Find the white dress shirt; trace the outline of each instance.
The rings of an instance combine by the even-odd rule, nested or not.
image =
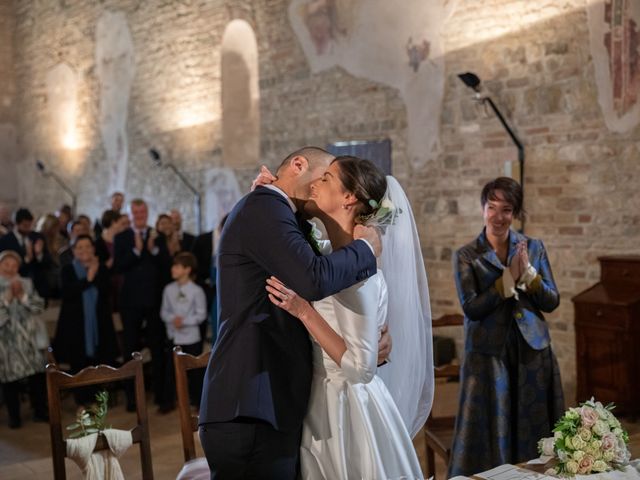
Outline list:
[[[163,294],[161,313],[161,318],[165,322],[168,338],[172,339],[175,345],[190,345],[199,342],[201,338],[199,325],[207,318],[206,300],[204,292],[201,287],[190,281],[182,285],[175,281],[165,287]],[[181,328],[175,328],[173,321],[176,316],[182,317],[183,321]]]

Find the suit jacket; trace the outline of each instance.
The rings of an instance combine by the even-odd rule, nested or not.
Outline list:
[[[230,214],[222,232],[217,254],[218,270],[217,282],[220,329],[205,375],[200,414],[200,424],[230,421],[237,417],[249,417],[266,421],[280,431],[292,431],[300,428],[307,409],[312,374],[311,347],[307,332],[301,322],[270,302],[265,289],[267,278],[273,274],[303,297],[311,301],[322,299],[367,278],[376,272],[376,260],[366,242],[357,241],[324,257],[316,255],[307,241],[287,200],[277,192],[263,187],[259,187],[238,202]]]
[[[457,291],[465,316],[465,350],[498,356],[502,354],[511,323],[515,322],[525,340],[532,349],[541,350],[549,346],[550,342],[549,330],[542,312],[552,312],[559,304],[559,293],[555,284],[546,252],[542,241],[530,238],[513,231],[510,231],[508,261],[509,265],[516,252],[517,243],[526,239],[530,263],[537,271],[538,275],[526,292],[518,291],[519,300],[512,298],[503,298],[495,284],[502,276],[504,268],[488,241],[484,231],[475,240],[455,252],[453,262]]]
[[[187,232],[183,232],[182,234],[182,238],[180,241],[180,250],[186,252],[191,252],[193,249],[196,238],[197,237],[192,234]]]
[[[197,237],[193,243],[192,248],[192,252],[196,258],[198,266],[197,271],[197,284],[204,289],[207,301],[208,308],[210,308],[215,296],[216,289],[210,278],[211,274],[211,265],[213,253],[213,231],[202,233]]]
[[[84,325],[83,293],[88,287],[95,286],[98,290],[97,314],[98,324],[98,345],[95,362],[113,365],[117,356],[117,346],[110,305],[109,276],[105,266],[101,265],[93,281],[79,279],[72,264],[66,264],[61,271],[61,280],[62,302],[57,325],[55,338],[53,342],[54,355],[57,361],[68,362],[74,365],[79,365],[86,361],[84,334],[85,330]]]
[[[116,235],[114,239],[114,271],[123,275],[123,282],[120,297],[120,308],[144,308],[155,307],[159,308],[161,296],[161,279],[164,267],[171,261],[164,237],[158,236],[154,242],[159,252],[155,255],[147,249],[147,240],[151,229],[147,227],[142,251],[138,256],[134,251],[135,243],[134,230],[130,228]]]
[[[7,250],[11,250],[16,252],[21,256],[22,260],[19,272],[21,276],[31,278],[34,286],[39,295],[44,298],[48,298],[50,293],[47,278],[47,268],[51,268],[52,264],[50,255],[45,246],[41,260],[34,258],[29,264],[25,263],[26,250],[20,244],[14,232],[15,231],[11,231],[0,238],[0,252]],[[38,239],[44,239],[38,232],[30,232],[28,236],[32,244]]]

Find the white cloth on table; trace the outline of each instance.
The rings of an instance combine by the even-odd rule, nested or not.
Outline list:
[[[81,469],[85,480],[125,480],[118,459],[132,444],[132,439],[131,432],[127,430],[107,429],[101,432],[105,437],[110,449],[101,450],[94,452],[99,433],[95,433],[79,438],[66,440],[67,456],[75,462]]]

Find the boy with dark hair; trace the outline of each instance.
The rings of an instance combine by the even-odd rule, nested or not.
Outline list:
[[[171,274],[174,281],[167,285],[163,292],[161,312],[161,318],[165,323],[169,347],[165,384],[165,401],[159,408],[159,413],[167,413],[175,408],[175,383],[172,351],[174,346],[180,346],[183,352],[196,356],[202,353],[203,341],[199,325],[207,318],[206,300],[203,289],[194,282],[198,265],[195,256],[188,252],[181,252],[174,256]],[[199,403],[202,377],[202,372],[194,372],[200,375],[200,382],[190,374],[189,387],[192,405]]]

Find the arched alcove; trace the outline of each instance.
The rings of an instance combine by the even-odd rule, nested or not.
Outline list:
[[[224,165],[230,167],[248,167],[258,165],[260,150],[260,122],[258,58],[257,43],[253,29],[246,21],[237,19],[228,24],[223,35],[222,48],[221,74],[223,158]]]

